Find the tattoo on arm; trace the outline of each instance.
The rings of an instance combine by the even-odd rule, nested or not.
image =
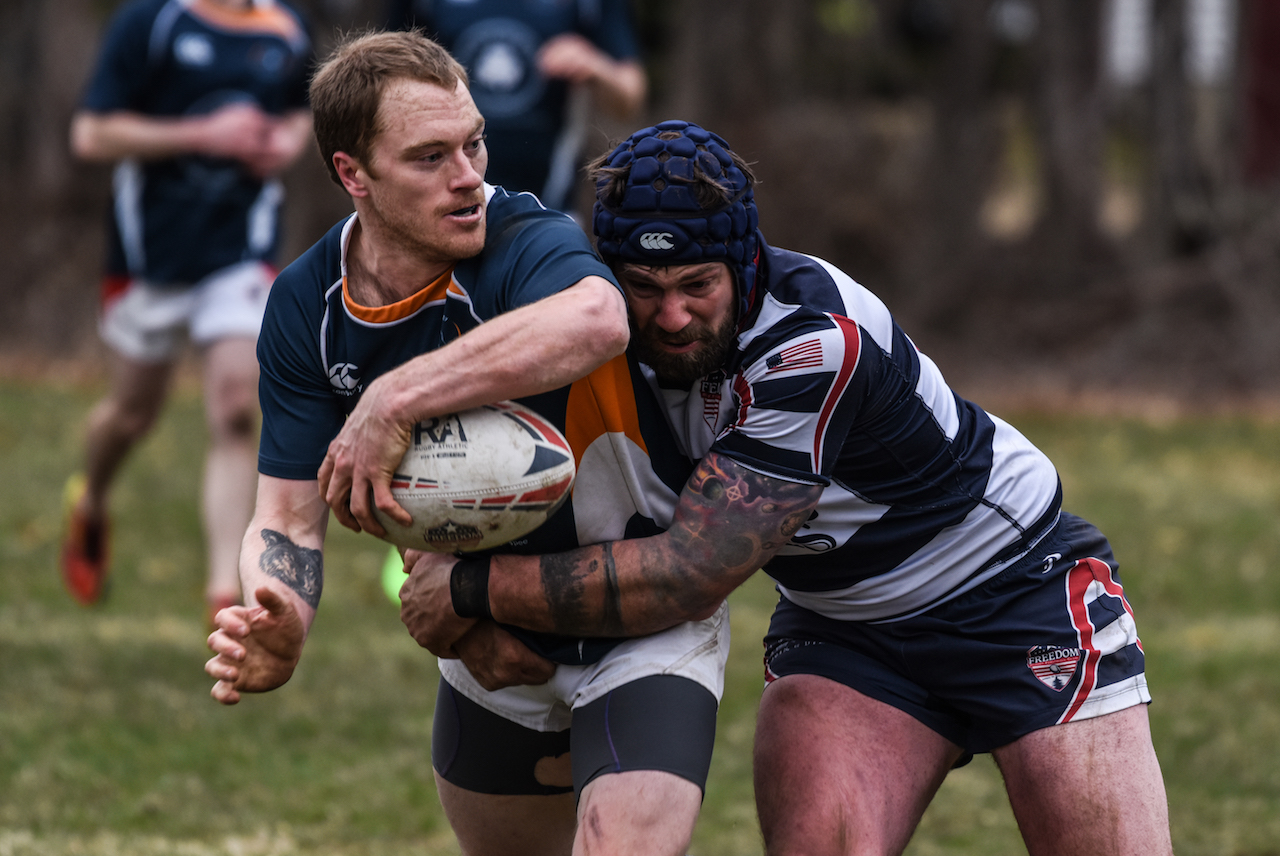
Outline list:
[[[605,595],[603,625],[609,633],[622,632],[623,628],[621,593],[618,577],[618,572],[613,554],[612,544],[607,542],[602,545],[603,554],[602,565],[602,571],[604,575]]]
[[[323,551],[298,546],[282,533],[266,528],[260,531],[266,547],[259,560],[260,569],[266,574],[282,581],[301,597],[312,609],[317,608],[323,586]]]
[[[558,632],[573,635],[590,626],[592,635],[625,635],[618,572],[610,543],[605,543],[589,550],[584,569],[579,566],[584,560],[583,551],[542,555],[540,563],[540,574],[543,588],[553,620]],[[586,601],[586,579],[597,574],[601,575],[604,592],[603,612],[594,617]],[[593,553],[597,548],[602,553],[598,556]]]
[[[541,556],[540,573],[543,593],[556,633],[611,636],[631,635],[639,628],[660,627],[666,616],[699,614],[771,559],[807,521],[822,492],[822,486],[793,482],[755,472],[726,457],[712,453],[702,460],[686,485],[669,531],[644,540],[639,568],[628,568],[625,589],[612,544],[606,543],[566,553]]]

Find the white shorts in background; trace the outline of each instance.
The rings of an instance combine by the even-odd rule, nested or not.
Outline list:
[[[175,359],[188,340],[200,347],[222,339],[238,337],[256,338],[260,329],[268,295],[276,271],[259,261],[249,261],[221,269],[189,287],[165,287],[137,279],[131,280],[124,292],[104,305],[99,326],[101,336],[110,346],[125,356],[139,361],[160,362]]]
[[[687,622],[654,635],[627,640],[612,650],[598,663],[582,666],[559,665],[553,678],[543,685],[510,687],[490,692],[480,686],[459,659],[440,659],[440,673],[450,685],[477,704],[513,722],[538,731],[561,731],[570,727],[572,710],[596,700],[619,686],[653,675],[674,675],[690,679],[703,686],[719,700],[723,694],[724,672],[729,650],[728,603],[723,603],[711,618],[696,622]]]

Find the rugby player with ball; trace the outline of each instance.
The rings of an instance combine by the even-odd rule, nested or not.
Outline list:
[[[333,179],[351,196],[355,211],[281,274],[272,290],[259,345],[263,421],[256,511],[244,539],[239,570],[247,604],[220,611],[205,672],[217,680],[211,695],[224,705],[283,685],[294,671],[321,597],[328,496],[341,523],[385,536],[373,507],[408,526],[413,517],[395,503],[389,485],[418,424],[514,398],[557,427],[571,448],[577,468],[573,495],[544,525],[505,549],[547,553],[664,529],[693,462],[678,449],[637,364],[622,355],[629,335],[624,299],[613,275],[569,216],[545,209],[534,196],[486,185],[484,122],[468,92],[466,72],[441,47],[418,33],[371,33],[343,42],[317,71],[310,86],[316,137]],[[726,609],[717,609],[642,640],[589,640],[516,630],[519,639],[490,621],[474,622],[442,659],[431,752],[440,798],[465,854],[685,853],[699,809],[710,757],[728,639]],[[489,670],[496,652],[516,651],[515,663]],[[390,433],[394,448],[367,442]],[[482,570],[486,556],[465,559]]]

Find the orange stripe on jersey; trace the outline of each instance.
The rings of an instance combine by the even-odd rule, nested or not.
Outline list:
[[[188,11],[206,23],[219,28],[239,32],[256,32],[273,34],[290,41],[300,38],[303,34],[295,18],[286,11],[272,3],[259,5],[255,3],[244,9],[234,9],[213,0],[194,0],[187,7]]]
[[[582,455],[593,442],[605,433],[622,433],[647,454],[647,446],[641,433],[633,386],[625,355],[620,355],[572,384],[567,402],[564,434],[573,450],[576,464],[581,464]]]
[[[453,270],[451,266],[447,271],[424,288],[407,298],[388,305],[377,307],[368,307],[358,304],[351,298],[347,278],[343,277],[343,299],[348,312],[356,319],[370,323],[387,323],[397,321],[412,315],[429,303],[443,301],[450,288]]]

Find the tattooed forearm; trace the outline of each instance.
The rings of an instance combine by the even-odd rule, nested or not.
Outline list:
[[[540,561],[540,572],[542,588],[555,632],[572,635],[579,633],[606,636],[626,635],[622,617],[622,597],[611,543],[604,543],[599,546],[564,554],[543,555]],[[603,612],[596,613],[588,605],[603,594]],[[591,586],[591,580],[597,576],[601,579],[597,587]]]
[[[713,452],[700,463],[681,496],[669,530],[653,537],[594,545],[566,553],[540,556],[538,563],[541,604],[526,611],[510,600],[508,615],[520,615],[535,628],[569,635],[626,636],[655,632],[683,620],[711,615],[728,593],[771,559],[805,523],[821,494],[822,486],[792,482],[758,473]]]
[[[584,602],[585,578],[595,570],[596,562],[589,562],[586,569],[579,569],[581,550],[568,553],[542,555],[540,562],[540,574],[542,587],[552,619],[557,628],[576,625],[588,615]]]
[[[261,534],[266,547],[259,560],[259,566],[264,573],[282,581],[300,596],[313,609],[317,607],[323,586],[323,551],[298,546],[282,533],[264,528]]]
[[[613,553],[612,544],[606,543],[602,545],[603,552],[602,569],[604,576],[605,598],[604,602],[603,625],[607,634],[622,633],[623,627],[621,593],[618,577],[618,571]]]
[[[754,570],[784,546],[807,519],[822,492],[822,486],[788,481],[754,472],[729,458],[712,453],[701,461],[682,495],[670,533],[680,546],[680,553],[694,563],[699,571],[714,577],[724,570]]]

